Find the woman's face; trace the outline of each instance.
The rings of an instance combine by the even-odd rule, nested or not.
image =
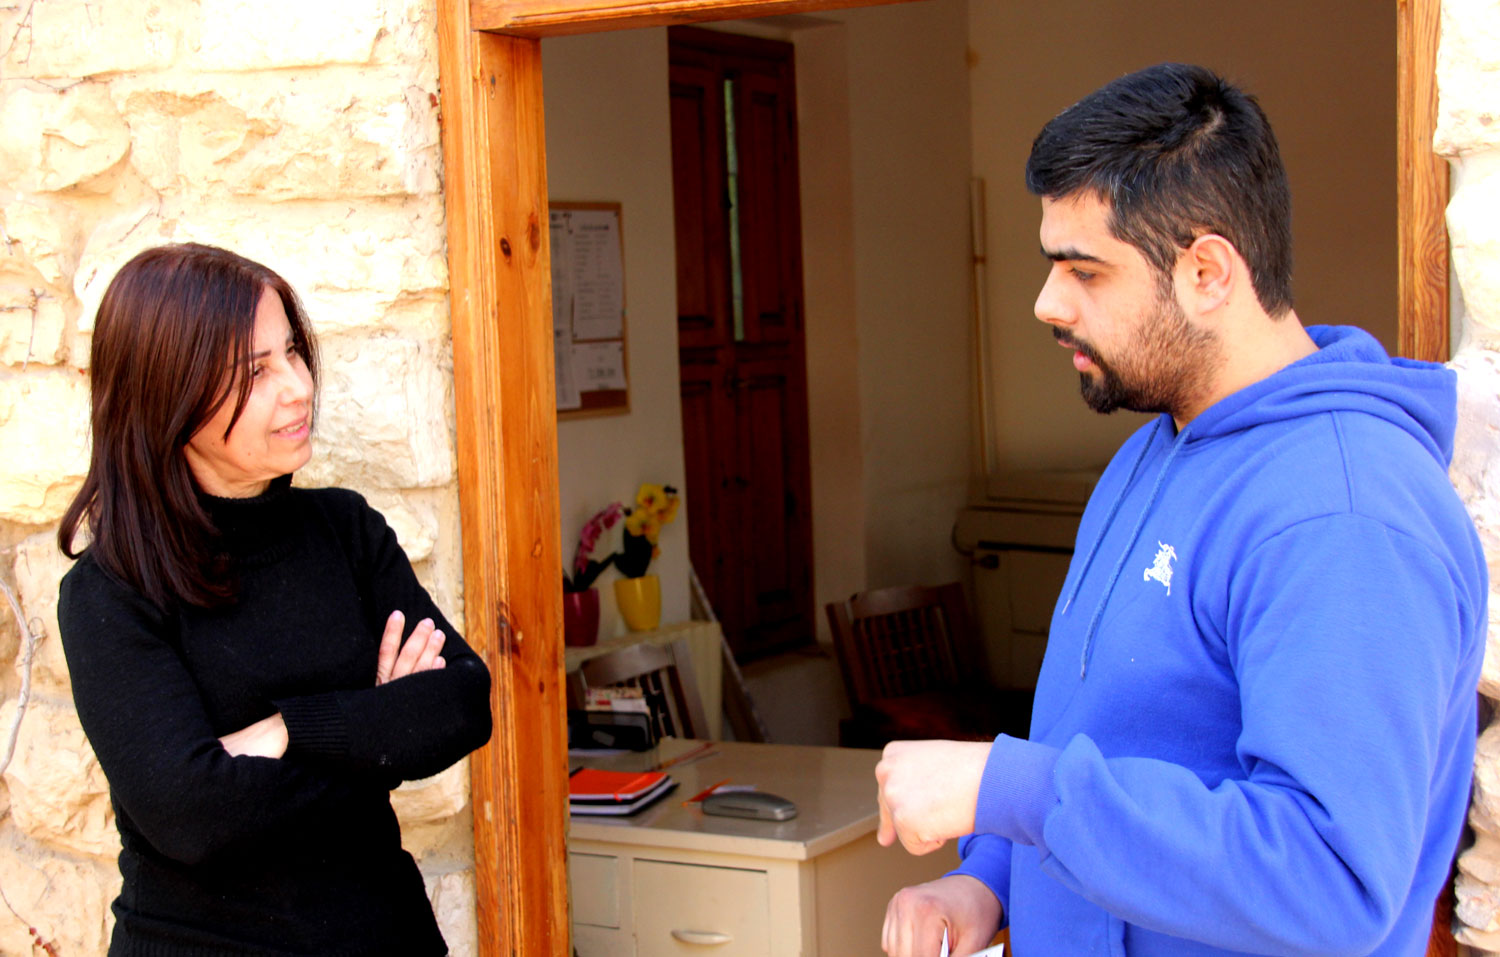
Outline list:
[[[313,391],[312,379],[303,357],[293,341],[291,328],[279,295],[266,287],[257,306],[250,367],[239,373],[253,376],[249,399],[226,439],[225,435],[236,401],[233,387],[209,420],[192,436],[184,452],[190,468],[200,487],[210,495],[222,497],[249,497],[262,493],[273,479],[302,467],[311,456],[310,434]]]

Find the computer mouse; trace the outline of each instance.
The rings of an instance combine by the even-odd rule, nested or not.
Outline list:
[[[716,792],[702,799],[701,806],[704,814],[774,821],[784,821],[795,817],[798,812],[795,804],[786,798],[763,791],[740,791]]]

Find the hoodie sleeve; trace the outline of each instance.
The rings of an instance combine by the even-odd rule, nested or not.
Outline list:
[[[1444,746],[1444,729],[1473,727],[1474,698],[1461,676],[1472,671],[1462,636],[1484,610],[1468,608],[1454,569],[1428,547],[1374,520],[1344,513],[1305,521],[1265,541],[1248,554],[1229,584],[1224,640],[1240,688],[1242,727],[1235,750],[1244,776],[1208,787],[1191,769],[1155,759],[1103,756],[1095,742],[1080,734],[1059,749],[1003,737],[991,748],[975,828],[1038,847],[1043,870],[1061,884],[1133,925],[1238,951],[1270,953],[1367,954],[1388,936],[1406,901],[1432,813],[1462,815],[1462,808],[1429,806],[1436,772],[1463,750]]]
[[[958,849],[961,859],[960,865],[945,876],[964,875],[975,878],[985,884],[1000,902],[1002,908],[1001,927],[1009,923],[1010,905],[1010,867],[1012,844],[1010,840],[988,833],[976,833],[960,838]]]
[[[490,676],[487,667],[438,608],[417,579],[407,557],[382,515],[354,493],[346,493],[357,517],[357,567],[373,605],[376,641],[386,617],[393,611],[403,611],[408,632],[419,620],[430,617],[444,634],[444,668],[409,675],[379,686],[306,695],[275,701],[288,729],[288,754],[334,767],[416,780],[439,773],[485,743],[491,735]]]

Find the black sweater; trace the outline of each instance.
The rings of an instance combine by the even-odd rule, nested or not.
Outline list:
[[[225,608],[161,610],[104,570],[86,552],[63,579],[58,616],[79,717],[109,782],[122,845],[119,863],[123,881],[110,957],[173,955],[399,954],[421,957],[446,953],[414,861],[403,850],[388,792],[397,782],[434,775],[487,741],[491,729],[488,670],[433,604],[382,517],[352,491],[293,489],[285,476],[255,499],[204,499],[233,560],[239,598]],[[446,635],[445,667],[374,686],[377,651],[386,618],[394,609],[405,613],[408,630],[430,615]],[[228,755],[217,739],[278,711],[285,718],[290,744],[283,759]]]

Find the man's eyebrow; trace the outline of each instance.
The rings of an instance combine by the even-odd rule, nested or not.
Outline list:
[[[1076,261],[1106,264],[1105,260],[1093,255],[1085,253],[1075,248],[1065,247],[1055,250],[1049,250],[1043,246],[1040,250],[1043,257],[1054,262],[1061,262]]]

